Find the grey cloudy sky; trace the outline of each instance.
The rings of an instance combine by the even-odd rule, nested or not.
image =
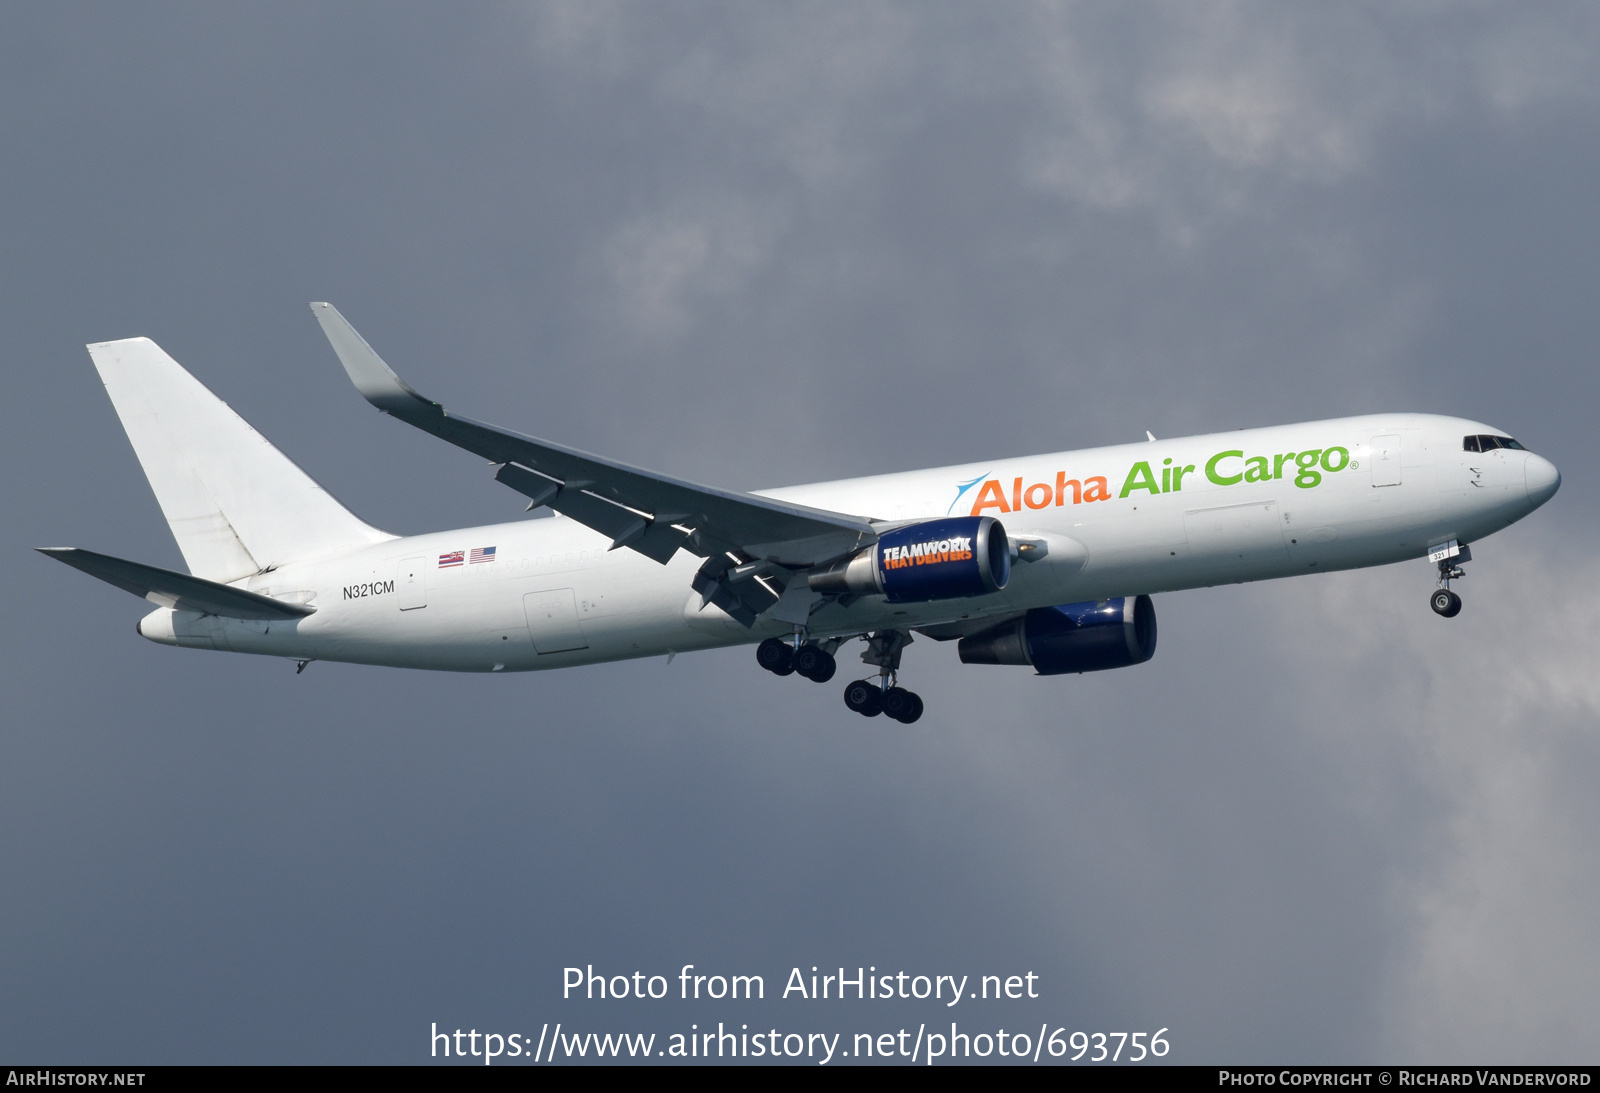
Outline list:
[[[11,413],[0,435],[4,717],[0,738],[0,1055],[15,1062],[421,1061],[429,1023],[526,1032],[542,1023],[667,1032],[725,1022],[883,1032],[917,1021],[1170,1031],[1174,1061],[1594,1061],[1600,1005],[1600,621],[1592,444],[1600,337],[1600,11],[1591,4],[592,4],[0,5],[0,365]],[[905,664],[930,713],[910,729],[848,715],[835,689],[765,676],[746,649],[509,678],[460,677],[172,651],[137,639],[138,602],[28,551],[68,543],[171,566],[181,560],[84,351],[85,341],[151,335],[359,514],[396,533],[515,519],[521,506],[474,459],[369,411],[349,387],[304,307],[332,299],[408,380],[462,412],[687,477],[744,488],[1385,409],[1457,413],[1496,423],[1560,465],[1566,484],[1546,510],[1476,548],[1458,621],[1427,612],[1427,564],[1160,596],[1161,652],[1149,666],[1073,679],[957,664],[953,648],[917,642]],[[560,1003],[560,968],[583,963],[621,972],[700,968],[764,974],[772,990],[794,965],[1041,975],[1041,999],[996,1009]]]

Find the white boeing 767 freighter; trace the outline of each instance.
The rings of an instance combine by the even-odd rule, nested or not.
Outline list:
[[[159,605],[137,624],[140,635],[164,644],[283,657],[455,671],[529,671],[754,642],[763,669],[823,682],[834,676],[839,645],[860,637],[871,674],[846,686],[847,707],[912,723],[922,714],[922,699],[897,683],[903,649],[916,635],[958,642],[962,662],[1030,666],[1043,676],[1115,668],[1148,661],[1157,643],[1151,593],[1386,564],[1425,556],[1438,565],[1432,610],[1452,618],[1462,607],[1452,588],[1473,543],[1534,511],[1559,489],[1558,469],[1493,426],[1439,415],[1383,414],[1041,455],[747,493],[698,485],[457,416],[407,387],[330,304],[311,307],[355,387],[378,409],[494,463],[496,479],[556,517],[398,538],[360,521],[148,338],[132,338],[87,347],[188,565],[188,575],[75,548],[45,548],[47,554]]]

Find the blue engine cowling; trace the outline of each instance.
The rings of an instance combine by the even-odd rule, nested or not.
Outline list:
[[[960,659],[966,663],[1030,665],[1041,675],[1077,673],[1123,667],[1146,662],[1154,655],[1157,636],[1156,616],[1149,595],[1037,608],[1000,626],[962,639],[959,645]]]
[[[875,545],[810,576],[810,587],[822,593],[862,595],[880,594],[893,604],[982,596],[1002,590],[1010,576],[1010,546],[1003,527],[995,518],[966,516],[923,521],[885,532]]]

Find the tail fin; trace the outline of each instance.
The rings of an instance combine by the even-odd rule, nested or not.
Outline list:
[[[135,338],[89,345],[88,349],[192,574],[225,583],[292,561],[337,552],[393,538],[359,520],[150,339]]]

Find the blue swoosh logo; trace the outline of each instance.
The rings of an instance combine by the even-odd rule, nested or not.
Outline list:
[[[984,473],[973,479],[958,486],[958,491],[947,510],[947,516],[953,511],[955,504],[959,502],[964,494],[972,488],[985,480],[989,477],[988,472]]]

